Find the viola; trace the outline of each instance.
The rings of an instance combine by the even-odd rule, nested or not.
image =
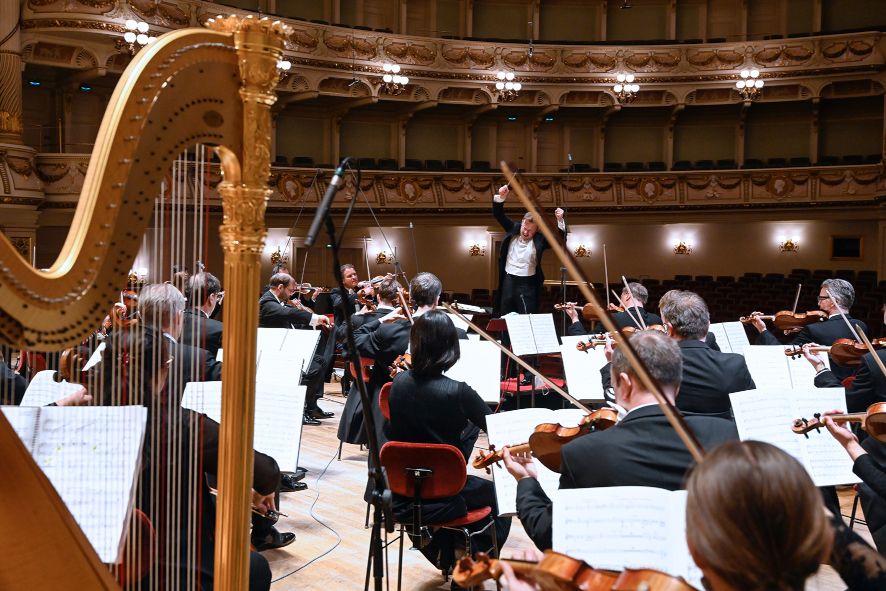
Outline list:
[[[689,584],[681,577],[676,577],[654,569],[633,569],[627,568],[620,573],[610,591],[696,591],[694,587]]]
[[[401,372],[409,370],[412,368],[411,353],[404,353],[396,358],[390,367],[390,372],[389,374],[392,379]]]
[[[595,569],[583,561],[548,549],[540,561],[515,560],[509,559],[499,560],[491,558],[483,553],[477,553],[475,560],[467,556],[460,559],[454,568],[452,579],[459,585],[467,588],[477,586],[490,579],[496,580],[500,578],[503,572],[501,565],[502,561],[508,563],[519,578],[538,584],[542,589],[583,590],[581,591],[610,590],[618,578],[618,573]]]
[[[522,453],[531,452],[544,466],[553,471],[559,472],[561,467],[561,460],[560,453],[562,446],[576,438],[593,430],[604,430],[614,425],[617,421],[617,412],[610,408],[602,408],[592,412],[584,417],[578,425],[573,427],[565,427],[556,423],[546,423],[538,425],[527,443],[509,446],[511,453]],[[476,469],[485,469],[489,472],[489,467],[502,460],[503,450],[496,450],[490,447],[490,452],[485,455],[481,449],[471,465]]]
[[[867,433],[879,441],[886,442],[886,403],[871,404],[866,411],[862,413],[837,414],[830,417],[835,421],[840,422],[858,422]],[[792,432],[808,436],[808,432],[824,427],[821,413],[815,413],[812,419],[801,418],[793,421]]]
[[[863,356],[869,352],[865,344],[849,339],[837,339],[831,346],[809,345],[805,345],[811,352],[827,352],[836,364],[849,367],[861,365]],[[803,346],[794,346],[785,349],[785,355],[796,359],[802,356]],[[886,339],[881,338],[870,341],[873,346],[881,346],[886,345]]]
[[[747,324],[753,322],[755,318],[772,321],[777,329],[785,331],[802,328],[810,324],[827,320],[828,316],[824,311],[819,310],[803,312],[794,312],[786,311],[780,311],[773,315],[755,314],[748,316],[741,317],[740,322]]]

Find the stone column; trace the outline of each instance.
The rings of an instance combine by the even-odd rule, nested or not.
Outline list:
[[[43,185],[36,172],[36,150],[23,144],[23,136],[20,15],[21,8],[19,0],[0,0],[0,204],[0,228],[14,244],[26,260],[31,261],[36,243],[37,208],[44,199]]]

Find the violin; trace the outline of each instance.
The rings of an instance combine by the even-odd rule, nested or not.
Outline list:
[[[390,372],[389,374],[392,379],[401,372],[409,370],[412,368],[411,353],[404,353],[396,358],[390,367]]]
[[[610,590],[617,580],[619,573],[594,569],[585,562],[547,549],[542,559],[538,562],[508,559],[500,560],[494,559],[483,553],[477,553],[475,560],[467,556],[461,558],[455,566],[452,575],[453,581],[465,588],[477,586],[489,579],[498,580],[503,572],[500,563],[505,562],[511,566],[519,578],[538,584],[542,589],[573,590]]]
[[[810,324],[827,320],[828,316],[824,311],[818,310],[813,311],[801,312],[780,311],[773,315],[753,314],[749,316],[745,316],[738,319],[745,324],[752,323],[755,318],[772,321],[777,329],[785,331],[802,328]]]
[[[371,312],[375,312],[377,308],[375,302],[370,299],[371,296],[368,296],[362,289],[356,292],[357,301]]]
[[[577,350],[585,352],[590,349],[592,350],[599,346],[605,346],[607,341],[606,338],[600,338],[596,336],[592,336],[588,341],[580,342],[582,341],[576,343],[576,348]]]
[[[402,313],[404,314],[411,324],[414,324],[414,321],[410,304],[409,297],[409,292],[405,288],[401,288],[398,292],[398,299]]]
[[[599,320],[599,315],[595,310],[593,304],[588,303],[581,307],[581,313],[583,318],[588,321],[595,321]],[[554,310],[564,311],[570,308],[577,307],[578,304],[571,302],[560,304],[554,304]]]
[[[881,402],[870,405],[866,411],[862,413],[837,414],[830,417],[835,421],[840,422],[857,422],[861,424],[861,428],[878,441],[886,443],[886,403]],[[813,430],[817,431],[824,426],[821,413],[815,413],[812,419],[799,418],[793,421],[792,429],[793,433],[805,435],[808,439],[808,432]]]
[[[610,408],[601,408],[585,416],[576,427],[565,427],[556,423],[546,423],[538,425],[527,443],[509,446],[511,453],[523,453],[530,452],[546,467],[555,472],[560,472],[561,466],[561,460],[560,453],[562,446],[576,438],[593,430],[605,430],[617,423],[617,412]],[[481,449],[471,465],[476,469],[485,469],[489,472],[489,467],[502,460],[503,451],[492,448],[485,455]]]
[[[837,339],[831,346],[809,345],[805,346],[812,352],[827,352],[835,364],[849,367],[861,365],[863,356],[869,352],[865,344],[849,339]],[[796,359],[802,356],[803,352],[803,346],[794,346],[785,349],[784,354],[792,358]],[[886,345],[886,339],[881,338],[870,341],[873,346],[881,346]]]
[[[320,293],[328,292],[330,290],[325,287],[321,287],[313,286],[309,283],[304,283],[296,285],[296,293],[304,295],[311,294],[315,292]]]
[[[610,591],[696,591],[694,587],[689,584],[681,577],[676,577],[654,569],[635,569],[625,568],[619,575]]]

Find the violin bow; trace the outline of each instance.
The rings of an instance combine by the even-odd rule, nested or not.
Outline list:
[[[799,299],[802,287],[802,283],[801,282],[798,286],[792,311],[792,314],[796,314]]]
[[[606,248],[605,242],[603,245],[603,251],[604,273],[604,278],[606,289],[606,304],[608,309],[610,302],[609,294],[608,267]]]
[[[637,307],[637,316],[638,324],[644,331],[647,327],[641,313]],[[626,291],[630,294],[633,302],[633,294],[626,279],[624,275],[622,275],[621,278]],[[630,306],[624,306],[627,312]]]
[[[635,324],[639,328],[645,329],[645,326],[643,326],[641,321],[634,317],[633,313],[629,311],[629,307],[624,306],[624,310]],[[611,292],[616,298],[620,303],[620,295],[612,288]],[[607,310],[609,305],[607,304]]]
[[[463,321],[483,338],[488,341],[494,344],[504,353],[516,363],[534,375],[540,378],[548,388],[554,391],[573,404],[589,414],[593,411],[588,408],[577,399],[572,396],[555,384],[533,367],[509,350],[483,330],[473,323],[450,304],[442,301],[440,305],[450,313],[456,316]]]
[[[825,288],[829,298],[837,309],[841,317],[847,325],[852,333],[855,337],[857,342],[861,342],[865,344],[873,359],[880,369],[884,376],[886,376],[886,366],[880,358],[870,341],[863,331],[856,331],[854,326],[849,322],[841,306],[838,305],[832,293],[829,288]]]
[[[673,427],[696,462],[703,461],[704,451],[700,443],[689,428],[682,416],[663,394],[660,387],[650,374],[634,350],[607,313],[603,310],[595,294],[587,286],[588,280],[573,256],[563,246],[546,217],[533,200],[529,198],[506,163],[502,160],[501,168],[521,202],[536,222],[540,230],[548,241],[550,248],[554,251],[573,279],[578,283],[578,287],[584,297],[598,310],[600,318],[607,332],[614,333],[614,338],[643,385],[652,393],[666,418]]]

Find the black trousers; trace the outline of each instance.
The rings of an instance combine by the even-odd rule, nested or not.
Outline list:
[[[505,273],[501,284],[501,307],[500,316],[513,312],[524,314],[536,313],[539,299],[537,279],[534,275],[526,277],[517,276]]]

